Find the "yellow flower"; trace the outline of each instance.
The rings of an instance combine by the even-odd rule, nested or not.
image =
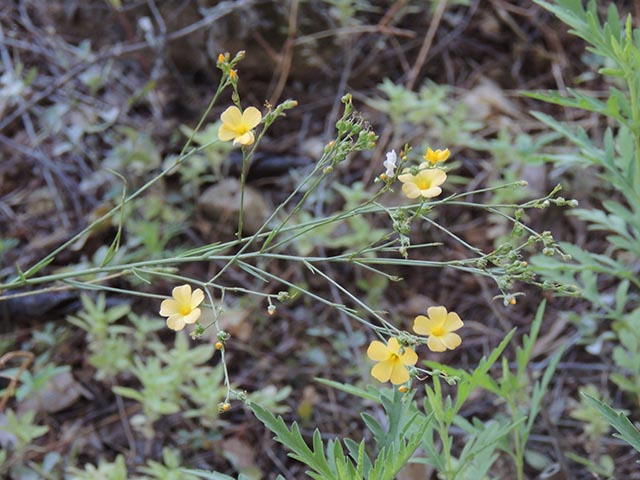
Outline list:
[[[432,165],[442,162],[446,161],[450,156],[450,152],[448,148],[443,150],[441,149],[434,151],[429,147],[426,154],[422,157],[426,160]]]
[[[191,324],[196,322],[199,318],[201,314],[201,310],[197,308],[204,299],[204,294],[201,289],[197,289],[192,292],[190,285],[187,284],[174,288],[172,292],[172,299],[166,299],[161,303],[160,316],[167,316],[167,326],[171,329],[177,331],[182,330],[186,324]]]
[[[459,335],[453,332],[459,329],[464,325],[459,316],[453,312],[447,313],[446,307],[440,306],[438,307],[431,307],[427,309],[428,316],[419,315],[415,318],[413,328],[416,333],[428,336],[427,346],[431,351],[438,352],[442,352],[448,349],[452,350],[459,346],[462,341]]]
[[[416,354],[413,349],[406,347],[400,348],[399,341],[395,338],[390,338],[386,346],[382,342],[376,341],[372,341],[366,353],[371,360],[378,362],[371,370],[371,375],[379,381],[384,382],[391,380],[392,384],[396,385],[404,383],[409,380],[409,373],[406,367],[415,365],[418,359]]]
[[[436,168],[428,168],[429,164],[425,162],[419,166],[419,172],[415,175],[411,173],[411,169],[405,169],[402,175],[397,177],[403,184],[402,189],[409,199],[414,199],[420,196],[427,198],[431,198],[436,197],[442,193],[440,186],[444,183],[447,177],[443,170]]]
[[[252,130],[261,122],[262,116],[261,112],[255,107],[248,107],[242,114],[236,106],[230,106],[222,113],[220,118],[222,122],[218,132],[218,138],[222,141],[228,141],[233,139],[233,144],[250,145],[255,141],[254,134]]]

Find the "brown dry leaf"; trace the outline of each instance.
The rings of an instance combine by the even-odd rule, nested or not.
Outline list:
[[[236,470],[252,479],[258,479],[262,478],[262,473],[259,468],[255,463],[256,452],[250,444],[237,437],[232,437],[222,441],[223,455],[234,467]]]
[[[251,310],[239,307],[225,307],[220,316],[219,321],[219,328],[229,333],[234,338],[244,341],[250,340],[252,330],[252,325],[250,321]],[[214,318],[211,309],[202,309],[202,313],[199,321],[201,324],[206,325],[214,321]],[[216,335],[216,329],[208,329],[207,332],[211,332],[212,338]]]
[[[25,203],[25,211],[29,217],[33,218],[34,217],[42,216],[54,213],[57,209],[56,204],[51,191],[48,187],[42,187],[31,191],[28,193]]]
[[[221,181],[205,190],[198,200],[198,208],[204,217],[213,221],[214,234],[232,235],[237,227],[238,215],[240,210],[241,190],[239,181],[233,178],[229,178]],[[267,218],[270,208],[266,200],[260,191],[245,184],[243,204],[243,232],[251,234],[257,232]]]
[[[482,78],[479,84],[466,93],[461,100],[467,107],[467,116],[468,120],[485,121],[496,114],[503,114],[511,117],[518,118],[522,116],[520,111],[497,84],[486,78]]]
[[[437,305],[435,301],[430,297],[425,295],[417,294],[408,299],[406,302],[399,306],[399,311],[404,315],[411,317],[411,321],[416,315],[426,315],[427,309],[429,307]]]
[[[431,478],[433,471],[433,467],[427,465],[416,463],[407,463],[398,473],[396,477],[397,480],[422,480]]]
[[[246,341],[250,339],[252,331],[252,326],[249,318],[251,311],[247,309],[236,307],[235,307],[224,310],[221,316],[219,324],[221,329],[226,331],[235,337],[243,341]]]
[[[315,388],[310,385],[303,387],[302,398],[296,409],[298,415],[300,419],[303,424],[308,424],[312,420],[313,416],[314,406],[321,400]]]

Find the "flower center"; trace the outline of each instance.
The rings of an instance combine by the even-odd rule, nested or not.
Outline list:
[[[236,128],[236,132],[238,135],[239,136],[243,135],[249,131],[249,129],[245,124],[241,124]]]
[[[391,353],[389,358],[392,362],[396,362],[399,361],[400,358],[398,354],[396,353]]]
[[[436,337],[440,337],[444,335],[445,333],[445,331],[443,327],[439,326],[432,329],[431,335],[435,336]]]
[[[189,305],[185,305],[185,306],[180,307],[179,311],[181,315],[185,316],[191,313],[191,308]]]
[[[431,188],[431,182],[429,178],[427,177],[422,175],[418,175],[415,182],[416,185],[419,189],[424,190]]]

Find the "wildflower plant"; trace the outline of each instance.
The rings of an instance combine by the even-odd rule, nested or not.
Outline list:
[[[462,340],[460,336],[454,332],[465,325],[455,312],[448,313],[445,307],[441,306],[439,307],[428,307],[428,316],[420,315],[416,317],[414,321],[413,329],[417,334],[428,336],[427,344],[430,350],[434,352],[442,352],[448,349],[452,350],[460,346]]]
[[[447,184],[448,149],[427,150],[423,157],[405,146],[397,156],[393,150],[379,164],[378,181],[360,191],[344,210],[315,216],[309,202],[324,189],[340,182],[339,167],[359,151],[372,150],[378,137],[355,109],[349,93],[342,98],[343,113],[336,123],[335,138],[325,146],[322,154],[256,231],[248,235],[243,228],[244,193],[248,168],[262,139],[276,120],[298,104],[289,99],[276,106],[267,105],[264,114],[254,106],[242,108],[238,91],[238,66],[245,53],[219,55],[217,64],[223,75],[210,103],[181,151],[161,172],[131,194],[123,195],[120,203],[34,265],[0,284],[1,299],[11,298],[17,288],[47,289],[52,284],[58,287],[109,291],[145,297],[156,302],[168,328],[177,332],[171,351],[154,342],[148,349],[154,356],[143,355],[131,346],[139,343],[127,328],[112,325],[129,312],[123,308],[106,309],[102,295],[97,304],[85,299],[85,312],[70,321],[86,331],[94,365],[112,383],[126,364],[138,383],[117,384],[112,390],[120,397],[142,404],[142,411],[132,420],[135,430],[150,440],[156,422],[164,416],[187,411],[190,417],[224,415],[234,411],[234,402],[244,402],[294,455],[309,466],[315,478],[372,478],[391,480],[420,447],[426,454],[420,460],[434,466],[444,478],[457,478],[474,467],[486,472],[495,460],[499,441],[521,424],[505,423],[483,429],[476,424],[466,424],[474,439],[455,460],[449,433],[455,422],[462,423],[459,410],[474,388],[499,389],[488,373],[506,347],[512,334],[508,335],[472,373],[449,374],[444,367],[432,368],[419,359],[423,344],[434,352],[464,347],[463,322],[456,313],[447,311],[457,306],[424,305],[429,316],[417,316],[412,334],[349,286],[342,285],[333,273],[338,268],[375,275],[393,283],[402,281],[387,268],[448,268],[462,275],[475,274],[492,280],[496,295],[507,307],[518,294],[518,282],[538,284],[523,258],[533,247],[554,248],[555,242],[548,232],[538,233],[522,222],[523,211],[547,207],[555,198],[555,193],[520,204],[485,205],[467,201],[468,196],[504,188],[520,188],[523,182],[462,192]],[[227,363],[234,339],[220,324],[230,295],[255,296],[272,316],[294,296],[304,296],[338,312],[345,321],[355,323],[373,339],[366,352],[375,363],[370,372],[376,380],[394,385],[392,390],[375,383],[368,388],[330,384],[382,406],[389,419],[387,427],[368,414],[362,417],[377,443],[374,455],[365,453],[365,442],[346,441],[331,441],[324,445],[319,431],[313,434],[313,450],[306,445],[296,424],[291,429],[252,399],[252,394],[234,387]],[[232,89],[233,105],[224,107],[216,141],[241,145],[240,203],[236,238],[169,253],[165,257],[130,261],[117,255],[128,206],[163,178],[180,169],[209,145],[193,142],[208,115],[226,89]],[[435,221],[431,212],[447,205],[460,209],[486,209],[512,222],[515,240],[525,234],[524,240],[485,253]],[[106,250],[101,264],[83,269],[56,269],[51,262],[101,223],[115,217],[119,232]],[[303,255],[294,253],[301,238],[357,219],[386,227],[367,230],[356,249],[343,248],[329,255],[321,249]],[[430,252],[441,243],[412,243],[412,227],[421,224],[437,227],[447,239],[468,254],[466,258],[426,260],[418,252]],[[272,267],[279,261],[308,274],[336,295],[323,295],[299,277],[290,278]],[[184,264],[216,265],[208,277],[185,273]],[[126,346],[116,358],[100,356],[101,349],[119,342]],[[194,341],[210,334],[214,341],[193,347],[181,331],[187,327]],[[202,392],[212,388],[203,375],[223,383],[213,396],[203,399]],[[443,383],[458,388],[455,402],[443,390]],[[414,398],[417,385],[426,396],[422,406]],[[104,284],[117,277],[120,287]],[[250,280],[237,283],[239,271]],[[394,199],[383,204],[382,197]],[[137,288],[122,287],[129,282]]]
[[[439,196],[442,192],[441,186],[446,180],[447,176],[443,170],[436,168],[429,168],[429,164],[425,162],[421,164],[417,169],[405,169],[402,175],[397,178],[403,183],[402,190],[410,200],[420,197],[427,198],[433,198]]]
[[[164,300],[161,304],[159,315],[167,317],[167,326],[171,329],[177,331],[182,330],[186,325],[195,323],[200,317],[202,311],[197,307],[204,301],[204,294],[201,289],[197,289],[192,292],[190,285],[187,284],[173,288],[172,293],[173,298]]]
[[[414,350],[410,348],[401,346],[396,338],[390,338],[386,346],[378,341],[374,341],[368,346],[367,354],[370,359],[379,362],[371,369],[371,375],[381,382],[391,381],[392,384],[396,385],[404,383],[408,381],[410,377],[407,367],[412,366],[417,362],[418,358]]]
[[[599,179],[602,198],[601,206],[573,210],[571,214],[589,230],[602,233],[601,249],[592,251],[567,242],[558,242],[565,256],[557,256],[558,249],[548,250],[533,259],[534,268],[546,283],[569,286],[566,292],[587,300],[592,307],[578,317],[570,313],[593,354],[599,354],[608,344],[612,349],[612,359],[619,370],[611,374],[610,379],[634,398],[636,406],[640,404],[640,338],[637,332],[640,325],[640,280],[636,272],[640,253],[640,103],[640,29],[636,28],[630,14],[622,19],[615,3],[610,3],[603,19],[599,13],[599,3],[592,0],[585,4],[577,0],[559,0],[553,3],[541,0],[535,2],[554,14],[569,27],[571,33],[583,39],[601,67],[597,73],[608,88],[604,98],[585,91],[569,88],[565,92],[527,92],[528,97],[590,113],[602,120],[604,134],[597,137],[582,129],[539,112],[534,112],[534,116],[555,131],[571,145],[570,151],[562,144],[544,154],[544,158],[560,168],[571,166],[584,170]],[[616,429],[627,428],[623,419],[611,414],[612,409],[599,400],[587,397]],[[637,449],[637,431],[623,437]]]
[[[235,106],[229,106],[221,115],[220,119],[222,123],[218,131],[218,138],[222,141],[226,141],[233,140],[234,145],[248,146],[254,143],[255,137],[253,130],[258,126],[262,119],[262,113],[256,108],[251,106],[241,112],[239,108]]]

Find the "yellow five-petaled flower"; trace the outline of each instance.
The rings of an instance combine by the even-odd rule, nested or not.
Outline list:
[[[262,121],[262,114],[256,107],[249,107],[242,112],[235,106],[230,106],[222,113],[220,118],[222,123],[218,131],[218,138],[222,141],[226,141],[233,140],[233,144],[250,145],[254,143],[255,139],[253,129]]]
[[[402,174],[397,177],[403,184],[402,189],[408,198],[413,199],[420,197],[429,198],[436,197],[442,193],[440,186],[444,183],[447,177],[443,170],[436,168],[429,168],[429,163],[425,162],[419,165],[419,171],[415,175],[411,173],[411,169],[405,169]]]
[[[432,165],[442,162],[446,161],[450,156],[450,152],[448,148],[443,150],[441,149],[433,150],[430,148],[428,148],[426,154],[422,157],[426,160]]]
[[[447,313],[447,309],[442,305],[437,307],[431,307],[427,309],[428,316],[420,315],[415,318],[413,328],[416,333],[428,336],[427,345],[429,349],[435,352],[442,352],[448,349],[452,350],[459,346],[462,341],[459,335],[453,332],[461,328],[464,324],[458,315],[454,312]]]
[[[161,304],[160,315],[167,317],[167,326],[171,329],[177,331],[182,330],[186,324],[191,324],[196,322],[201,315],[201,311],[198,307],[204,299],[204,292],[200,289],[196,289],[192,292],[191,286],[187,284],[172,289],[172,298],[164,300]]]
[[[397,385],[407,382],[410,377],[406,366],[413,366],[417,362],[418,358],[413,349],[406,347],[401,347],[396,338],[390,338],[386,345],[379,341],[373,341],[368,348],[367,354],[370,359],[379,362],[371,369],[371,375],[381,382],[386,382],[390,380],[392,384]]]

